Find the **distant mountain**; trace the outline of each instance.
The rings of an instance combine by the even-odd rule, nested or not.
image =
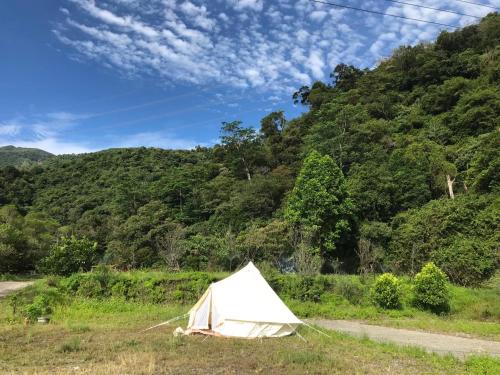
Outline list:
[[[33,148],[26,148],[11,146],[0,147],[0,167],[9,166],[20,166],[29,164],[38,163],[43,161],[54,156],[54,155],[48,152],[39,149]]]

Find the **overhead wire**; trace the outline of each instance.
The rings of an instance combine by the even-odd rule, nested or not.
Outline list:
[[[499,7],[495,7],[490,5],[479,3],[466,0],[453,0],[455,1],[470,4],[474,5],[488,8],[496,10],[500,10],[500,8]]]
[[[472,17],[478,19],[483,18],[478,16],[463,13],[451,10],[446,9],[436,8],[428,6],[405,2],[406,1],[392,0],[383,0],[385,1],[400,4],[407,5],[420,8],[434,10],[436,11],[449,13],[463,16]]]
[[[344,8],[368,13],[392,17],[409,20],[441,26],[457,29],[460,27],[448,24],[416,18],[409,17],[398,15],[372,10],[356,7],[335,3],[329,1],[315,0],[310,0],[311,2],[323,4],[341,8]]]

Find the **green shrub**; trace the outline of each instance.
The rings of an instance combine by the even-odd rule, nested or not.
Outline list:
[[[93,265],[97,262],[97,243],[84,238],[80,239],[73,236],[64,238],[59,243],[52,247],[47,257],[42,260],[41,270],[46,273],[66,276],[79,271],[89,271]]]
[[[96,279],[92,277],[89,277],[81,281],[77,290],[77,295],[82,297],[93,298],[100,298],[103,296],[104,292],[100,282]]]
[[[355,305],[360,304],[365,294],[363,285],[357,280],[343,278],[338,280],[334,284],[333,289],[335,293],[347,299],[350,303]]]
[[[318,276],[305,276],[291,275],[285,276],[281,275],[269,280],[272,287],[279,294],[286,297],[302,301],[318,302],[321,300],[321,296],[328,290],[331,285],[326,277]]]
[[[390,273],[385,273],[378,277],[375,282],[372,289],[372,297],[375,304],[385,309],[397,309],[401,308],[401,300],[400,283],[396,276]]]
[[[119,280],[114,283],[111,287],[111,296],[115,298],[119,298],[126,299],[128,298],[128,291],[130,284],[127,280]]]
[[[415,306],[422,309],[427,309],[437,313],[447,312],[449,309],[450,296],[448,287],[446,274],[438,267],[434,263],[430,262],[424,266],[420,272],[415,276],[413,292],[414,292],[414,299],[413,301]]]
[[[432,258],[449,277],[453,283],[465,286],[476,286],[485,280],[489,279],[495,271],[496,267],[496,256],[495,245],[482,240],[479,238],[457,238],[452,245],[444,248],[434,253]]]
[[[26,305],[24,309],[24,316],[30,320],[35,321],[39,317],[49,315],[52,313],[52,307],[50,306],[50,302],[49,297],[43,294],[40,294],[34,298],[33,303]]]

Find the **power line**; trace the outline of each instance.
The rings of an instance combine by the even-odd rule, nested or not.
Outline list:
[[[500,10],[500,8],[488,5],[475,2],[464,0],[454,0],[456,1],[469,4],[480,6],[496,10]]]
[[[472,17],[478,19],[483,18],[481,17],[467,14],[458,12],[451,10],[436,8],[424,5],[420,5],[396,0],[383,0],[389,2],[401,4],[422,8],[433,10],[441,12],[445,12],[463,16]]]
[[[324,4],[333,6],[343,8],[359,11],[375,14],[410,20],[420,22],[432,24],[442,26],[458,29],[460,27],[447,24],[415,18],[392,14],[371,10],[355,7],[324,1],[318,0],[309,0],[312,2]]]

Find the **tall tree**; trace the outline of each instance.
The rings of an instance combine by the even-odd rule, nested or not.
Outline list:
[[[341,63],[336,66],[330,76],[333,80],[333,83],[335,87],[342,91],[347,91],[355,88],[358,79],[364,75],[368,71],[359,69],[351,65]]]
[[[232,166],[239,170],[243,170],[246,177],[250,182],[252,177],[251,172],[252,162],[255,158],[255,152],[259,142],[255,129],[248,127],[243,127],[241,121],[235,121],[231,122],[222,122],[222,134],[221,138],[222,144],[226,151],[226,153],[229,157],[229,161]]]
[[[350,229],[350,221],[353,211],[353,203],[349,197],[343,173],[331,157],[322,155],[313,150],[306,158],[289,198],[285,213],[287,220],[297,227],[301,227],[309,233],[312,246],[320,249],[323,256],[331,255],[342,235]]]

